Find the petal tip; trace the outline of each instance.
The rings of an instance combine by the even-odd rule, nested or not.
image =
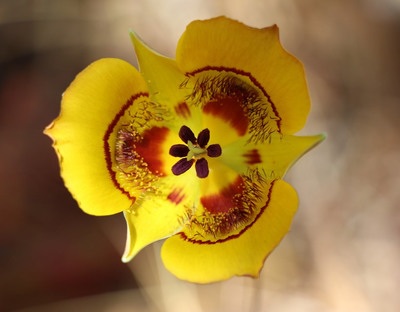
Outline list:
[[[327,133],[324,132],[314,136],[315,138],[315,142],[313,146],[312,147],[312,148],[315,147],[324,141],[327,137]]]
[[[52,136],[51,132],[55,124],[55,121],[53,121],[48,125],[47,125],[43,131],[43,135],[44,134],[48,136],[54,140]]]
[[[262,28],[262,30],[267,30],[272,32],[273,33],[274,33],[279,36],[279,28],[277,24],[273,24],[273,25]]]
[[[121,259],[122,262],[125,263],[129,263],[132,259],[134,257],[130,256],[124,254]]]
[[[129,32],[130,37],[132,42],[133,42],[134,45],[139,42],[142,42],[142,40],[139,36],[134,30],[130,29]]]

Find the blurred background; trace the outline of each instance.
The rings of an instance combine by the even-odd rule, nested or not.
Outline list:
[[[400,164],[400,0],[218,0],[0,0],[0,311],[193,311],[399,311],[400,264]],[[290,233],[267,260],[259,279],[237,278],[209,285],[194,285],[176,279],[163,268],[159,255],[160,243],[147,247],[128,266],[120,262],[125,240],[125,225],[122,215],[98,218],[83,214],[64,186],[60,177],[58,163],[49,138],[42,134],[43,128],[58,115],[61,95],[77,73],[94,60],[104,57],[118,57],[137,65],[128,32],[132,28],[154,49],[173,58],[178,39],[190,21],[224,15],[256,27],[279,24],[282,43],[286,49],[302,60],[306,69],[313,106],[307,125],[301,134],[328,133],[328,139],[299,161],[285,178],[298,190],[301,203]]]

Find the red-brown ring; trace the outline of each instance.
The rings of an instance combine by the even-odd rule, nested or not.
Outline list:
[[[281,119],[279,115],[275,105],[272,101],[270,96],[265,90],[259,82],[248,72],[239,69],[227,67],[219,66],[208,66],[201,68],[194,71],[185,74],[187,77],[194,76],[199,73],[206,71],[213,70],[220,72],[232,72],[238,75],[241,75],[247,77],[263,94],[267,99],[270,104],[273,111],[277,118],[276,123],[277,121],[278,132],[281,133]]]
[[[120,118],[124,115],[126,111],[134,102],[136,100],[141,97],[147,97],[150,95],[146,92],[142,92],[134,95],[130,97],[127,101],[122,107],[108,126],[108,127],[103,138],[103,145],[107,167],[111,178],[113,182],[117,189],[118,189],[125,195],[130,199],[134,200],[137,199],[133,196],[120,185],[116,177],[116,173],[112,169],[112,162],[110,150],[110,146],[108,141],[112,133]]]
[[[221,239],[214,241],[207,240],[207,241],[196,240],[191,238],[188,238],[184,232],[180,232],[176,235],[178,235],[184,240],[194,244],[206,244],[210,245],[214,244],[221,243],[228,241],[232,239],[235,239],[239,237],[249,229],[255,223],[264,212],[265,210],[268,206],[270,202],[271,198],[272,189],[276,180],[274,180],[271,184],[271,185],[268,192],[266,204],[262,207],[260,211],[252,222],[246,226],[237,234],[229,236],[223,239]]]

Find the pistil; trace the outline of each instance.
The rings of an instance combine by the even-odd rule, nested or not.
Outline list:
[[[197,159],[199,159],[205,156],[207,153],[206,149],[199,146],[195,146],[191,141],[188,141],[188,145],[189,151],[186,157],[188,161],[192,159],[192,158]]]

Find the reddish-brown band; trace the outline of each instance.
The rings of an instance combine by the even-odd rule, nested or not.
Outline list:
[[[272,109],[274,113],[277,118],[276,123],[277,121],[278,132],[281,132],[281,119],[276,108],[276,107],[272,101],[270,96],[258,81],[249,73],[239,69],[227,67],[219,66],[208,66],[201,68],[189,73],[186,73],[186,76],[194,76],[199,73],[202,72],[212,70],[221,72],[225,71],[226,72],[232,72],[235,74],[244,76],[248,78],[263,94],[267,99],[270,104]]]
[[[214,241],[207,240],[207,241],[196,240],[188,237],[186,235],[184,232],[180,232],[176,235],[179,235],[182,239],[191,243],[198,244],[209,244],[209,245],[226,242],[232,239],[235,239],[239,237],[254,225],[267,208],[269,204],[271,199],[272,189],[274,185],[275,181],[273,181],[270,186],[269,190],[268,191],[267,200],[265,204],[257,215],[253,221],[246,226],[237,234],[229,236],[223,239],[221,239]]]
[[[134,102],[134,101],[143,96],[148,98],[149,94],[145,92],[141,92],[130,97],[120,110],[115,116],[109,125],[107,129],[103,138],[103,144],[106,162],[108,171],[113,182],[115,186],[119,190],[130,199],[135,200],[136,198],[130,195],[126,190],[122,188],[118,182],[116,177],[116,173],[112,169],[112,162],[109,142],[108,142],[111,135],[120,118],[124,115],[126,111]]]

